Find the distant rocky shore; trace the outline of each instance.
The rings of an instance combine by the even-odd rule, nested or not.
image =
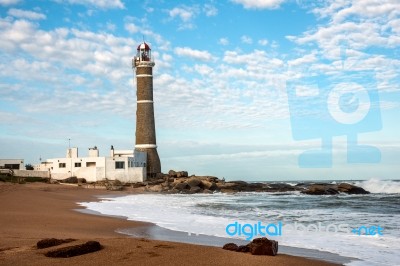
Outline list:
[[[197,176],[193,175],[189,176],[187,171],[177,171],[171,170],[167,173],[157,178],[151,179],[145,182],[132,184],[133,187],[137,188],[141,188],[145,191],[149,192],[166,193],[179,193],[183,194],[206,193],[222,192],[224,193],[247,192],[288,192],[299,191],[300,193],[312,195],[333,195],[341,193],[354,194],[369,194],[369,192],[360,187],[345,183],[336,184],[322,183],[300,183],[294,186],[283,182],[279,183],[273,182],[269,183],[265,182],[250,183],[243,181],[225,181],[213,176]]]

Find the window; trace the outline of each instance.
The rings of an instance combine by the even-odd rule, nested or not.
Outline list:
[[[118,161],[116,161],[115,164],[115,169],[124,169],[125,167],[124,166],[124,162]]]
[[[4,167],[6,169],[12,169],[16,170],[20,169],[20,165],[18,164],[5,164]]]
[[[81,163],[79,162],[80,163],[75,163],[75,167],[81,167]]]
[[[96,167],[96,162],[86,162],[86,167]]]
[[[59,163],[59,168],[66,168],[66,163]]]

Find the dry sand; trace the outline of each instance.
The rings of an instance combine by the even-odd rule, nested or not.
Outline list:
[[[142,265],[282,265],[337,265],[329,263],[281,254],[275,257],[265,256],[253,256],[249,254],[226,251],[221,248],[187,244],[131,238],[114,232],[117,228],[127,228],[145,224],[144,223],[109,217],[99,216],[81,213],[74,211],[78,206],[76,202],[96,200],[96,195],[114,194],[123,195],[122,192],[114,192],[61,185],[54,185],[37,183],[20,185],[0,182],[0,265]],[[76,257],[60,259],[50,258],[43,256],[46,251],[55,249],[61,246],[40,250],[36,249],[36,242],[44,238],[73,238],[78,240],[62,246],[83,243],[90,240],[98,240],[104,247],[101,251]]]

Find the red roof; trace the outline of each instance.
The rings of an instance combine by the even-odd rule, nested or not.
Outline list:
[[[150,46],[146,43],[144,42],[140,44],[137,48],[138,51],[141,50],[145,49],[143,50],[147,51],[151,50]]]

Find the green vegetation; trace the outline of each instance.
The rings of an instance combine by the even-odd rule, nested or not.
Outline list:
[[[34,170],[34,166],[31,164],[26,164],[25,167],[26,170]]]

